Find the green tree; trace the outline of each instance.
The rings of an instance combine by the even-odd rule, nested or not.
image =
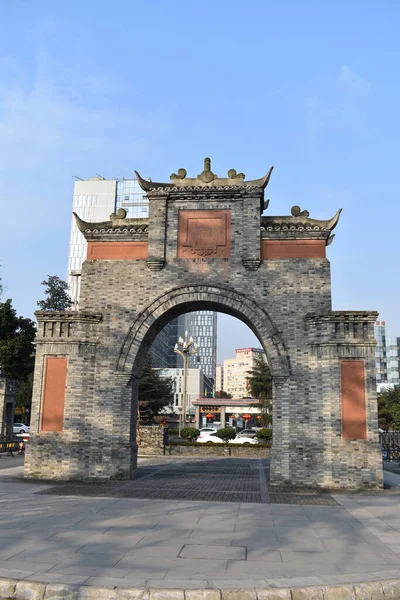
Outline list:
[[[172,378],[164,378],[160,376],[159,371],[153,368],[150,356],[148,356],[145,362],[139,384],[139,415],[141,421],[152,421],[154,416],[158,415],[163,408],[167,406],[172,406],[173,402],[173,382]]]
[[[230,442],[228,441],[236,437],[236,433],[235,429],[231,428],[221,428],[216,432],[216,436],[223,440],[226,443]]]
[[[42,285],[47,286],[44,293],[48,297],[44,300],[37,301],[37,304],[41,310],[47,311],[45,310],[63,311],[68,309],[74,304],[68,294],[68,284],[55,275],[49,275],[47,280],[42,281]]]
[[[254,367],[248,371],[248,389],[252,396],[259,401],[250,405],[259,408],[261,415],[261,422],[263,426],[269,425],[272,421],[272,378],[270,369],[265,359],[261,356],[255,359]]]
[[[36,330],[34,322],[28,318],[18,317],[16,311],[12,306],[12,302],[9,298],[4,303],[0,303],[0,360],[1,374],[4,376],[17,379],[23,381],[32,373],[34,364],[34,347],[33,342],[36,334]]]
[[[226,392],[222,390],[221,391],[217,391],[215,394],[215,398],[224,399],[230,399],[232,398],[232,394]]]
[[[378,393],[378,420],[380,428],[387,430],[400,430],[400,387],[397,386]]]
[[[12,302],[9,298],[4,303],[0,303],[0,375],[17,380],[17,405],[29,408],[31,404],[34,365],[35,355],[34,340],[36,332],[36,327],[32,320],[18,316],[15,310],[12,306]]]

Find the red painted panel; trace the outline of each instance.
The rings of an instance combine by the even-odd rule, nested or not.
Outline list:
[[[367,439],[366,414],[365,375],[365,366],[363,361],[359,361],[341,360],[341,385],[342,407],[342,439]]]
[[[231,253],[231,214],[229,210],[180,210],[179,215],[178,236],[177,257],[189,259],[198,258],[229,258]]]
[[[41,430],[55,432],[62,431],[63,427],[64,408],[67,368],[67,358],[63,357],[46,357],[45,377],[43,399],[42,422]]]
[[[117,260],[148,259],[148,242],[142,242],[138,241],[132,242],[124,242],[88,242],[87,251],[87,258],[90,260]]]
[[[304,259],[311,258],[326,258],[326,247],[325,240],[262,240],[261,247],[261,259],[283,259],[300,258]]]

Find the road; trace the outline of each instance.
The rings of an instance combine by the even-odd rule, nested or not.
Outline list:
[[[19,456],[15,453],[14,457],[3,455],[0,456],[0,470],[8,469],[10,468],[23,466],[24,462],[24,458],[23,456]]]

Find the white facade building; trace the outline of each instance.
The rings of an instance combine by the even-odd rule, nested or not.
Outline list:
[[[79,217],[86,221],[93,222],[108,221],[111,214],[121,208],[125,209],[129,218],[148,216],[148,201],[135,179],[125,180],[108,180],[99,176],[86,180],[75,180],[73,200],[73,212],[77,213]],[[87,243],[83,235],[78,229],[74,217],[72,217],[68,266],[68,282],[70,290],[70,295],[74,302],[75,308],[79,308],[79,283],[82,264],[86,257],[87,249]]]
[[[218,364],[216,367],[216,373],[215,390],[216,392],[225,391],[223,385],[224,385],[223,378],[223,365]]]
[[[400,385],[400,337],[390,337],[387,326],[385,321],[377,321],[374,327],[375,335],[377,343],[375,352],[376,362],[376,369],[377,391],[379,392],[391,387]]]
[[[189,414],[194,414],[194,409],[192,405],[193,401],[205,397],[212,397],[213,385],[206,375],[198,368],[188,368],[187,383],[187,409]],[[156,369],[159,373],[161,377],[170,378],[174,379],[174,409],[183,405],[183,369],[177,368],[172,368],[168,369]]]
[[[248,372],[254,367],[256,358],[261,356],[265,357],[265,353],[262,349],[252,348],[235,349],[236,357],[231,359],[225,359],[223,362],[223,381],[224,391],[232,395],[232,398],[244,398],[249,396],[248,385]]]

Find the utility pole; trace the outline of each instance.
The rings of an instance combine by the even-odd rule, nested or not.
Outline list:
[[[182,411],[182,427],[186,427],[187,398],[187,384],[188,368],[189,356],[190,356],[198,352],[198,347],[196,346],[192,337],[188,338],[188,333],[186,330],[184,338],[180,337],[174,348],[174,352],[182,356],[183,360],[183,388]]]

